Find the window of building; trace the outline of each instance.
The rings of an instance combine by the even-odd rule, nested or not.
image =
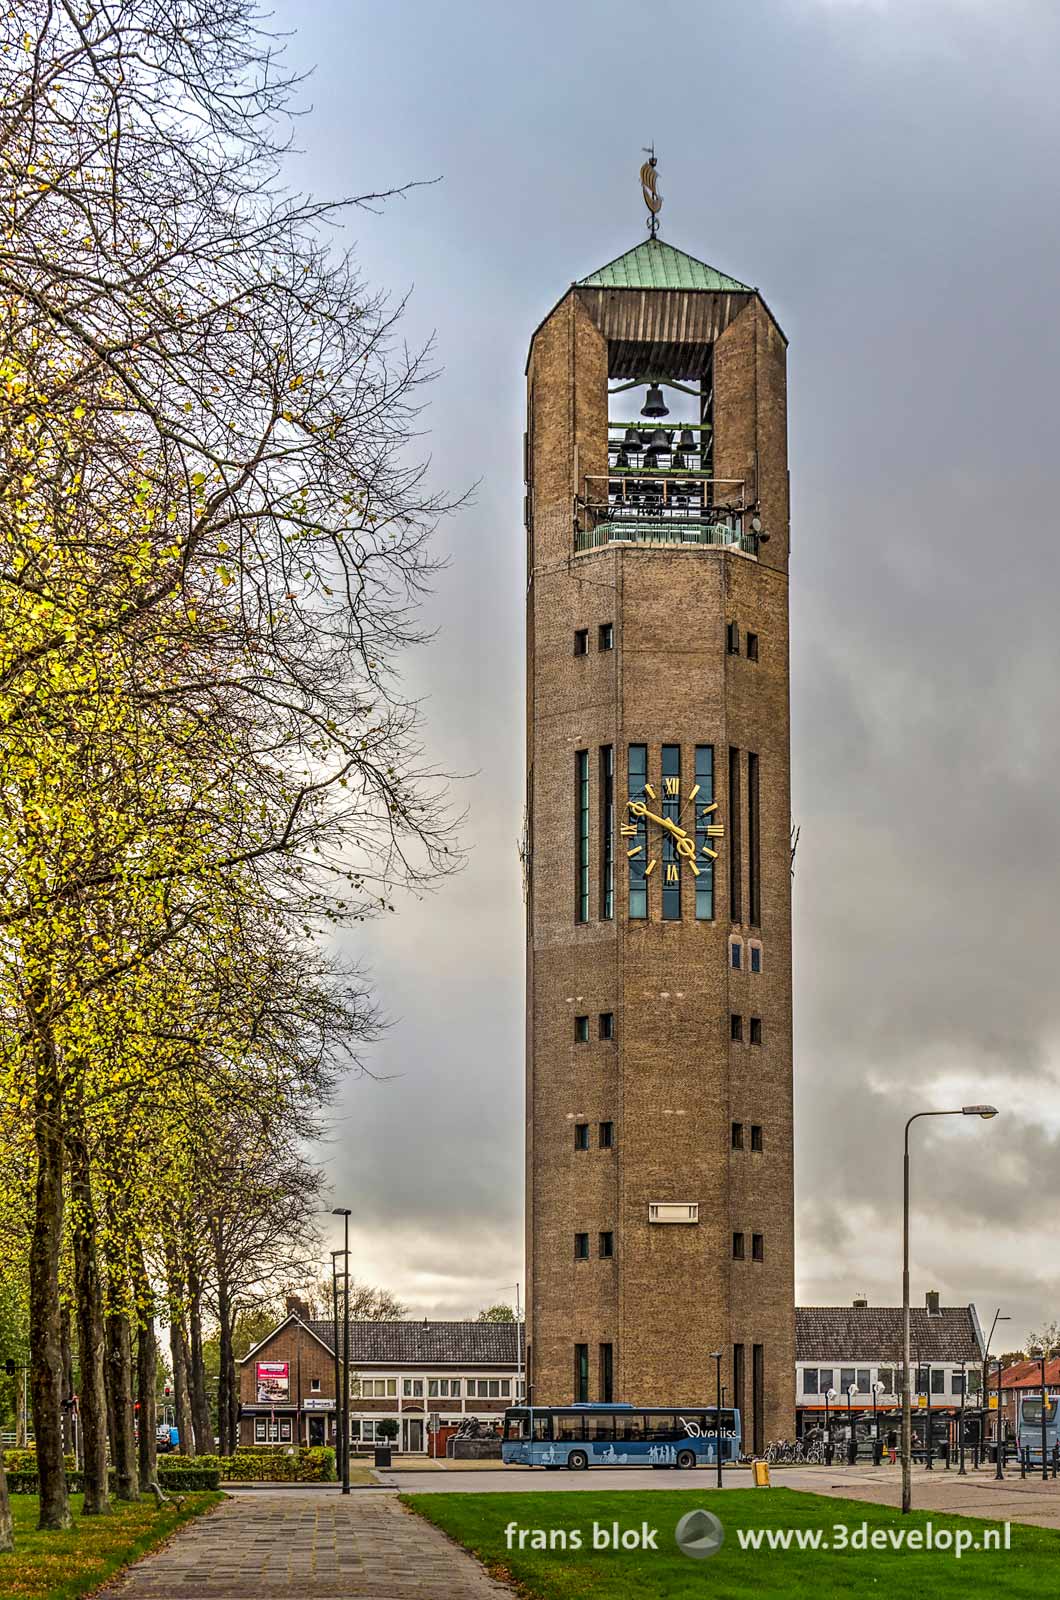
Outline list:
[[[967,1389],[970,1394],[978,1394],[980,1390],[982,1374],[979,1368],[974,1367],[967,1372]]]
[[[601,840],[600,863],[600,913],[603,920],[612,920],[614,916],[614,751],[612,745],[600,747],[600,834]]]
[[[589,1234],[586,1232],[579,1232],[574,1235],[575,1247],[575,1259],[580,1260],[585,1260],[589,1259]]]
[[[763,1235],[756,1233],[752,1235],[752,1259],[756,1262],[762,1262],[764,1259],[764,1244]]]
[[[820,1386],[819,1391],[822,1395],[826,1395],[828,1391],[834,1387],[834,1378],[835,1374],[833,1369],[819,1369],[819,1382]]]
[[[574,1129],[574,1145],[576,1151],[589,1150],[589,1127],[588,1123],[576,1123]]]
[[[599,1235],[599,1253],[600,1257],[605,1259],[613,1257],[614,1252],[613,1239],[613,1232],[609,1231],[601,1231]]]
[[[614,1038],[614,1016],[612,1012],[599,1013],[599,1038],[602,1040],[610,1040]]]
[[[588,654],[589,648],[589,633],[588,629],[581,629],[574,632],[574,654],[577,656],[584,656]]]
[[[630,816],[622,823],[621,833],[625,844],[628,864],[628,915],[631,920],[647,918],[648,913],[648,892],[646,872],[647,860],[647,826],[645,818],[635,819]],[[645,787],[647,780],[647,745],[629,745],[627,760],[627,790],[629,799],[642,801],[646,798]]]
[[[587,1344],[574,1344],[574,1397],[575,1403],[588,1404],[589,1370],[589,1350]]]
[[[420,1378],[405,1378],[403,1381],[403,1397],[423,1398],[423,1380]]]
[[[614,637],[613,623],[607,622],[599,625],[598,636],[598,648],[602,651],[607,651],[613,649]]]
[[[759,659],[759,645],[758,634],[749,631],[746,636],[746,654],[748,659],[757,662]]]
[[[318,1376],[311,1379],[311,1391],[315,1393],[320,1392],[321,1381]]]
[[[740,751],[735,747],[729,747],[728,787],[728,817],[730,918],[733,923],[742,923],[742,847],[741,832]]]
[[[877,1381],[882,1385],[882,1391],[888,1395],[897,1393],[895,1386],[895,1373],[893,1369],[887,1368],[879,1368]]]
[[[599,1398],[601,1403],[608,1404],[613,1402],[613,1345],[609,1342],[599,1344]]]
[[[941,1368],[936,1369],[934,1367],[931,1371],[931,1393],[936,1394],[945,1394],[945,1370]]]
[[[450,1398],[461,1398],[461,1390],[462,1380],[457,1378],[453,1378],[449,1380],[450,1382]]]
[[[855,1384],[856,1380],[855,1369],[845,1369],[840,1369],[840,1391],[845,1398],[851,1385]]]
[[[714,916],[714,865],[717,855],[715,845],[719,835],[710,833],[710,828],[718,826],[714,798],[714,750],[712,745],[696,746],[695,755],[695,785],[691,795],[695,808],[695,860],[698,874],[695,878],[695,914],[697,920],[712,920]]]
[[[292,1442],[293,1418],[271,1418],[255,1418],[255,1442],[273,1444]]]
[[[589,1042],[589,1019],[587,1015],[575,1016],[575,1042],[580,1043]]]
[[[668,831],[663,837],[661,851],[662,893],[662,920],[679,920],[681,916],[681,857],[677,849],[677,838]],[[682,807],[681,794],[681,750],[679,745],[663,745],[661,752],[661,768],[663,785],[662,812],[663,818],[679,827]]]
[[[744,1131],[742,1122],[734,1121],[731,1125],[731,1148],[741,1151],[744,1147]]]
[[[761,920],[761,880],[759,782],[759,759],[757,753],[747,752],[747,811],[748,833],[748,921],[754,927],[759,927]]]
[[[729,621],[726,625],[726,650],[729,655],[738,655],[740,650],[739,635],[739,628],[737,622]]]
[[[584,923],[589,920],[589,754],[587,750],[576,752],[576,771],[575,775],[576,811],[575,843],[576,859],[576,896],[575,917],[577,922]]]
[[[742,945],[740,940],[733,940],[730,944],[730,959],[732,970],[740,970],[742,962]]]
[[[732,1255],[734,1260],[743,1260],[745,1256],[744,1235],[741,1231],[732,1233]]]
[[[857,1392],[861,1394],[869,1394],[871,1391],[871,1369],[857,1369],[856,1384],[857,1382]]]
[[[397,1397],[397,1378],[388,1379],[367,1377],[359,1379],[353,1377],[351,1381],[351,1392],[358,1392],[363,1398],[378,1398]]]
[[[743,1038],[743,1020],[741,1015],[737,1014],[731,1014],[730,1019],[730,1039],[735,1042],[742,1042]]]
[[[761,1125],[751,1125],[750,1136],[750,1147],[753,1152],[761,1152],[763,1149],[763,1131]]]
[[[765,1443],[765,1371],[764,1345],[755,1342],[752,1346],[752,1381],[751,1385],[752,1401],[752,1448],[755,1455],[760,1456],[764,1453]]]
[[[802,1394],[815,1395],[819,1393],[818,1380],[818,1369],[814,1368],[804,1368],[802,1379]]]
[[[760,945],[756,944],[749,945],[750,963],[750,971],[753,973],[759,973],[762,969],[762,949]]]
[[[613,1147],[613,1123],[610,1121],[604,1121],[599,1124],[599,1147],[602,1149],[609,1149]]]
[[[745,1378],[746,1374],[745,1345],[741,1342],[735,1342],[732,1349],[733,1405],[743,1415],[745,1411]]]
[[[752,1017],[750,1023],[749,1037],[752,1045],[762,1045],[762,1022],[760,1018]]]

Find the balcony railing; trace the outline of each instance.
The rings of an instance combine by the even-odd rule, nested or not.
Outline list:
[[[730,547],[757,558],[761,535],[751,509],[745,506],[743,480],[719,480],[698,471],[618,470],[603,476],[586,476],[584,495],[578,505],[575,545],[577,551],[596,549],[611,543],[686,544]]]

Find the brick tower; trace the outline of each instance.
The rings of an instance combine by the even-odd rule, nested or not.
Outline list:
[[[571,287],[532,337],[527,372],[527,1091],[526,1114],[528,1371],[535,1403],[614,1399],[656,1405],[712,1401],[717,1350],[728,1403],[740,1406],[748,1446],[793,1432],[794,1370],[786,340],[758,292],[653,237]]]

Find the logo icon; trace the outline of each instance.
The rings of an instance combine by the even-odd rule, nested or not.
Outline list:
[[[691,1559],[704,1560],[716,1554],[724,1543],[724,1529],[719,1517],[703,1509],[696,1509],[682,1516],[675,1527],[675,1540],[680,1550]]]

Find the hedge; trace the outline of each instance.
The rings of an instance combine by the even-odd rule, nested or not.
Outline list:
[[[216,1467],[198,1466],[187,1466],[169,1471],[160,1469],[158,1477],[159,1485],[163,1491],[175,1490],[198,1491],[217,1490],[220,1485],[220,1472]],[[9,1493],[37,1495],[39,1491],[39,1480],[36,1471],[20,1470],[6,1473]],[[84,1487],[84,1473],[72,1470],[67,1472],[67,1487],[70,1493],[82,1492]],[[112,1467],[108,1474],[111,1494],[116,1490],[116,1473]]]
[[[163,1491],[199,1491],[216,1490],[220,1487],[221,1473],[216,1467],[198,1466],[187,1466],[176,1469],[164,1470],[160,1467],[158,1477],[159,1485]]]
[[[174,1453],[160,1456],[158,1462],[158,1481],[162,1489],[188,1490],[217,1489],[222,1481],[256,1481],[312,1483],[336,1481],[335,1451],[330,1447],[313,1447],[299,1450],[273,1450],[272,1454],[241,1449],[232,1458],[207,1455],[191,1457]],[[38,1479],[33,1452],[6,1452],[5,1457],[9,1493],[38,1493]],[[73,1457],[67,1459],[67,1482],[70,1493],[83,1490],[83,1474],[73,1468]],[[112,1492],[116,1483],[116,1475],[112,1467],[109,1475]],[[10,1459],[16,1455],[30,1459],[15,1463]]]
[[[219,1465],[222,1481],[330,1482],[336,1480],[335,1453],[331,1447],[318,1447],[299,1450],[275,1450],[271,1455],[249,1450],[240,1450],[232,1457],[220,1458]]]

